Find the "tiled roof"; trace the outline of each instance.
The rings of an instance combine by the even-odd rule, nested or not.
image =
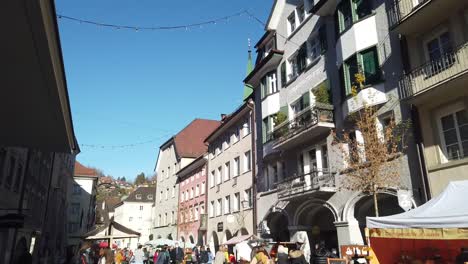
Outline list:
[[[110,212],[114,212],[116,205],[118,205],[121,201],[119,197],[109,197],[105,199],[105,201],[106,205],[109,211]]]
[[[130,202],[149,202],[154,203],[156,190],[156,187],[138,187],[136,190],[129,194],[129,196],[123,201]],[[151,195],[152,199],[149,199],[149,195]],[[136,197],[140,197],[139,199]]]
[[[215,120],[199,119],[195,119],[174,137],[175,147],[177,155],[182,158],[196,158],[205,153],[207,149],[207,147],[204,143],[205,138],[217,128],[220,124],[220,122]]]
[[[97,177],[97,173],[95,169],[89,168],[84,166],[77,161],[75,161],[75,166],[74,175],[77,176]]]

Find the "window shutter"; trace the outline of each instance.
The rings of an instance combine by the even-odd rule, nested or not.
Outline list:
[[[302,72],[305,68],[306,64],[307,50],[307,44],[305,41],[301,46],[298,52],[297,60],[298,66],[298,73]]]
[[[263,119],[262,122],[262,142],[265,143],[266,141],[267,124],[265,123],[267,123],[265,119]]]
[[[266,96],[265,91],[265,78],[262,78],[260,82],[260,87],[261,97],[262,99]]]
[[[265,86],[265,96],[269,95],[271,92],[271,73],[270,73],[266,75],[265,78],[266,85]]]
[[[286,85],[286,66],[285,62],[282,62],[281,67],[280,65],[281,77],[281,83],[283,89]]]
[[[322,53],[326,52],[327,48],[327,40],[326,25],[324,24],[325,25],[321,25],[320,29],[319,27],[319,33],[318,31],[320,41],[321,53]]]

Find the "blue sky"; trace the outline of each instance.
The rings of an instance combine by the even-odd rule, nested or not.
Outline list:
[[[263,26],[245,16],[230,19],[226,22],[190,30],[152,31],[135,31],[98,27],[60,19],[59,26],[75,131],[79,143],[104,146],[123,145],[154,140],[150,143],[127,148],[92,147],[82,146],[77,160],[86,165],[100,168],[107,174],[117,177],[133,178],[140,172],[152,174],[160,144],[176,133],[194,118],[219,119],[220,114],[232,112],[241,102],[243,85],[242,81],[245,76],[247,55],[247,38],[251,38],[254,45],[264,32]],[[272,0],[238,0],[232,1],[210,0],[195,1],[191,0],[169,1],[143,0],[82,0],[78,1],[55,0],[57,13],[74,17],[108,23],[144,26],[158,26],[188,24],[220,17],[247,9],[265,22],[272,4]]]

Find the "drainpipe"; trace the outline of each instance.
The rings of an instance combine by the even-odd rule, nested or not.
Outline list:
[[[416,145],[416,149],[417,153],[422,186],[423,188],[423,194],[424,202],[427,202],[431,198],[431,194],[428,183],[428,173],[425,161],[424,147],[424,143],[422,137],[418,110],[416,106],[412,106],[411,110],[411,114],[412,122],[415,125],[413,130],[415,134]]]
[[[52,181],[54,170],[55,164],[55,160],[56,154],[54,151],[52,154],[51,170],[50,168],[48,183],[46,200],[45,209],[45,210],[43,218],[41,225],[41,236],[42,234],[41,243],[41,247],[44,242],[43,240],[45,233],[45,226],[48,214],[49,208],[49,204],[50,194],[52,186]]]
[[[252,214],[253,212],[253,234],[257,236],[257,196],[256,175],[256,146],[255,141],[256,135],[255,130],[256,132],[255,125],[255,104],[254,104],[252,99],[249,99],[247,105],[248,108],[251,109],[251,134],[252,144],[251,142],[252,150],[252,175],[253,205],[253,209]]]

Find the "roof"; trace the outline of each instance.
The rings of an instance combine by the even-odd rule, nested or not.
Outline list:
[[[135,202],[150,203],[154,203],[155,195],[156,191],[156,187],[138,187],[136,190],[129,194],[129,196],[123,201],[128,202]],[[137,199],[137,195],[141,195],[141,199]],[[148,199],[148,195],[152,195],[152,199]]]
[[[228,127],[230,126],[228,125],[232,125],[231,120],[234,120],[235,117],[239,117],[239,114],[243,115],[242,111],[247,108],[249,101],[245,102],[240,106],[232,113],[226,116],[222,121],[221,125],[210,133],[207,137],[206,136],[205,142],[209,143],[216,139],[219,134],[219,133],[216,132],[223,131],[223,128]]]
[[[206,164],[206,160],[204,157],[204,155],[201,155],[201,156],[194,160],[190,163],[181,169],[177,172],[177,178],[178,176],[177,182],[179,182],[184,179],[194,171]]]
[[[86,167],[77,161],[75,161],[75,166],[74,175],[76,176],[95,177],[97,178],[98,176],[96,170],[91,168]]]
[[[109,197],[105,199],[106,208],[107,207],[109,212],[114,212],[115,208],[121,201],[122,200],[118,197]]]
[[[174,137],[175,147],[176,154],[181,158],[196,158],[202,155],[207,151],[207,147],[204,143],[205,138],[217,128],[220,124],[220,122],[215,120],[201,119],[195,119],[188,125],[183,129]]]

